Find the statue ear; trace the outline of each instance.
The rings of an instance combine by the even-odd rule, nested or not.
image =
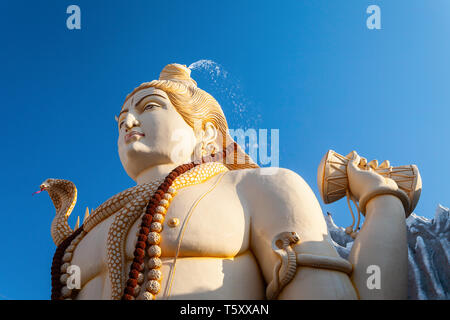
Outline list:
[[[206,122],[204,126],[203,141],[205,145],[212,144],[210,143],[215,143],[218,135],[218,130],[216,126],[211,122]]]
[[[217,127],[213,123],[208,121],[202,126],[196,126],[200,130],[193,130],[196,132],[197,142],[194,148],[194,158],[199,159],[204,156],[214,153],[216,153],[219,149],[216,142],[218,135],[218,131]]]

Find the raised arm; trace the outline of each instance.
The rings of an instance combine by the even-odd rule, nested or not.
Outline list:
[[[369,168],[363,169],[359,168],[360,158],[354,150],[353,156],[347,168],[350,191],[359,203],[360,208],[365,215],[365,221],[358,235],[355,240],[348,259],[353,265],[352,281],[357,289],[361,299],[407,299],[408,261],[407,237],[406,232],[405,209],[410,207],[408,195],[399,188],[394,180],[381,176]]]

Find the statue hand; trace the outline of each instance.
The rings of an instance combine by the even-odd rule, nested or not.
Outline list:
[[[374,171],[371,166],[365,164],[365,159],[362,160],[355,150],[352,153],[352,157],[349,162],[347,168],[347,173],[350,191],[357,201],[360,201],[361,197],[368,194],[371,194],[381,189],[387,189],[398,190],[398,187],[395,181],[389,178],[383,176]],[[377,166],[376,162],[373,166]]]

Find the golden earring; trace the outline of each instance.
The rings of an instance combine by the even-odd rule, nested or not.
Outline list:
[[[207,145],[205,149],[205,153],[206,155],[210,155],[214,156],[217,150],[217,148],[214,143],[211,143]]]

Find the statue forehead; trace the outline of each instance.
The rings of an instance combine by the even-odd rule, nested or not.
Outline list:
[[[148,87],[150,88],[145,88],[138,91],[133,94],[125,103],[122,108],[122,110],[127,109],[129,109],[135,106],[135,104],[139,102],[144,97],[152,94],[156,94],[164,97],[168,99],[166,92],[160,89],[152,87]]]

